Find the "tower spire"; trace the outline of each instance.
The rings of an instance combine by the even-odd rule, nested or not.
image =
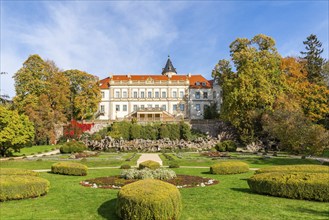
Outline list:
[[[163,67],[162,75],[166,75],[169,76],[177,74],[176,70],[173,65],[170,59],[170,55],[168,55],[168,59],[164,68]]]

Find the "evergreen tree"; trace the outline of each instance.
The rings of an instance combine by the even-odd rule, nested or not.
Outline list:
[[[308,78],[310,82],[317,83],[323,83],[324,79],[323,75],[321,74],[322,72],[322,66],[324,65],[325,61],[321,56],[321,54],[323,51],[322,47],[322,43],[318,40],[316,35],[312,34],[306,39],[308,40],[302,42],[305,46],[306,52],[301,51],[301,54],[305,56],[301,57],[304,59],[306,63],[305,64],[308,75]]]

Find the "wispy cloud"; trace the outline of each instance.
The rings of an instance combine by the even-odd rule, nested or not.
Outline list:
[[[173,8],[159,2],[152,2],[148,4],[143,4],[134,2],[109,2],[100,4],[93,2],[70,2],[66,3],[58,2],[46,3],[42,6],[45,11],[43,14],[47,16],[46,22],[39,22],[30,24],[26,23],[19,26],[11,25],[8,31],[14,33],[15,38],[7,42],[6,50],[2,51],[2,69],[7,69],[12,72],[18,71],[9,68],[13,63],[8,62],[10,51],[19,45],[28,48],[29,54],[21,54],[25,60],[30,53],[38,53],[41,57],[53,60],[59,67],[65,69],[69,69],[74,68],[84,70],[102,77],[106,77],[108,72],[121,73],[133,72],[138,73],[153,72],[160,67],[155,65],[159,59],[157,50],[163,50],[178,37],[179,31],[175,25],[173,18],[185,5],[179,3]],[[22,63],[22,59],[15,59],[16,61]],[[160,61],[164,61],[164,56]]]

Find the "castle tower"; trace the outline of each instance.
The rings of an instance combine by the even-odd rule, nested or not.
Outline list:
[[[176,75],[177,73],[175,68],[174,68],[172,63],[170,59],[170,56],[168,56],[168,59],[165,66],[162,71],[162,75],[167,75],[165,76],[171,77],[172,75]]]

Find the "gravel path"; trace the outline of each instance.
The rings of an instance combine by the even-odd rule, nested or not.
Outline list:
[[[57,150],[41,153],[42,154],[29,155],[25,157],[28,158],[42,157],[45,156],[43,155],[48,156],[56,154],[59,154],[60,152],[60,150],[59,149],[55,149]],[[19,157],[12,157],[4,158],[0,158],[0,160],[9,160],[11,158],[15,159],[13,160],[23,159],[23,156]]]
[[[158,162],[162,167],[163,163],[161,159],[158,154],[142,154],[138,160],[137,161],[137,166],[139,166],[139,164],[145,161],[150,160],[157,162]]]

